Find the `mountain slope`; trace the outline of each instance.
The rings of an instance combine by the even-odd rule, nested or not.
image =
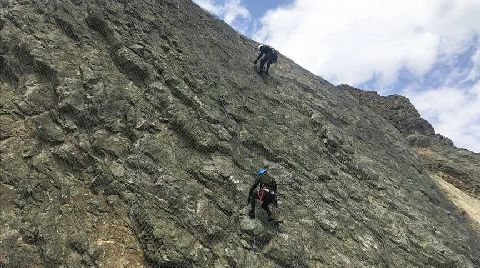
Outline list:
[[[364,91],[345,85],[341,85],[337,87],[348,92],[357,99],[359,103],[366,106],[383,117],[398,129],[409,142],[418,154],[424,161],[431,173],[440,177],[446,180],[462,190],[476,198],[480,198],[480,154],[468,151],[468,150],[455,147],[451,140],[439,134],[435,134],[433,127],[425,120],[421,117],[415,108],[406,97],[394,95],[383,97],[372,91]]]
[[[50,266],[69,265],[184,267],[306,266],[480,266],[478,240],[459,211],[437,189],[416,154],[397,130],[385,119],[327,82],[309,73],[282,55],[266,80],[256,76],[252,65],[256,44],[242,36],[189,1],[165,0],[112,1],[108,0],[64,1],[10,1],[0,2],[0,129],[2,222],[0,263],[9,266]],[[281,212],[285,220],[284,233],[280,234],[261,221],[246,219],[246,194],[255,170],[266,165],[279,182]],[[254,234],[258,255],[250,248]],[[257,226],[253,235],[251,225]]]
[[[396,95],[388,96],[381,96],[372,91],[363,91],[347,85],[339,85],[338,89],[346,91],[357,99],[359,103],[369,108],[383,117],[396,127],[399,131],[407,140],[428,169],[432,179],[439,185],[442,190],[457,206],[462,212],[467,215],[473,228],[480,232],[480,194],[480,154],[463,149],[455,147],[451,140],[439,134],[435,134],[433,127],[427,121],[420,117],[419,113],[406,97]]]

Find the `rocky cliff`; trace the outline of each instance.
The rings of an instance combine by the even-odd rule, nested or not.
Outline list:
[[[435,134],[434,128],[432,126],[429,122],[422,118],[416,109],[405,96],[397,95],[393,95],[386,97],[381,96],[377,93],[373,91],[365,91],[346,85],[339,85],[338,89],[346,91],[359,101],[359,103],[368,107],[386,119],[405,136],[414,135],[431,135]]]
[[[399,130],[422,159],[427,167],[433,175],[440,177],[452,184],[463,191],[476,198],[480,198],[480,154],[463,149],[455,147],[451,140],[439,134],[435,134],[433,127],[425,120],[421,117],[415,108],[406,97],[397,95],[387,96],[381,96],[373,91],[363,91],[347,85],[341,85],[337,88],[348,92],[357,99],[360,104],[364,105],[379,114],[387,120]]]
[[[437,267],[442,266],[472,267],[480,265],[479,239],[466,222],[464,215],[439,191],[415,152],[397,129],[380,115],[319,77],[312,75],[282,55],[265,80],[256,75],[251,62],[257,44],[241,35],[188,0],[141,0],[129,1],[95,0],[38,1],[30,0],[1,0],[0,5],[0,200],[2,216],[0,238],[0,266],[13,267],[37,266],[162,267],[294,267],[351,266]],[[262,212],[255,221],[246,217],[246,193],[256,169],[265,165],[278,180],[281,215],[285,221],[282,234],[266,223]]]

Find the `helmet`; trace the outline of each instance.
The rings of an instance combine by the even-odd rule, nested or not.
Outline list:
[[[263,46],[264,45],[259,45],[257,48],[258,51],[260,51]]]
[[[263,168],[259,169],[257,172],[257,176],[260,176],[266,174],[268,172],[267,169]]]

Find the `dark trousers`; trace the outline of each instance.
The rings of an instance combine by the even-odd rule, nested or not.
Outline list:
[[[267,74],[270,66],[270,61],[268,56],[266,55],[264,55],[260,62],[260,72],[264,72],[263,71]],[[265,64],[266,64],[266,68],[264,69]]]
[[[268,217],[271,217],[272,216],[272,212],[270,210],[268,206],[275,203],[275,196],[273,195],[269,192],[264,192],[263,200],[259,200],[262,201],[261,208],[267,213]],[[253,214],[254,214],[256,203],[257,198],[258,200],[258,192],[255,193],[255,198],[252,198],[251,201],[251,208],[250,213]]]

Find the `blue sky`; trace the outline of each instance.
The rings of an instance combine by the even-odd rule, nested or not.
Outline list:
[[[272,45],[282,53],[312,72],[336,84],[346,83],[364,89],[377,91],[381,94],[399,94],[407,96],[421,113],[434,127],[436,132],[451,138],[457,146],[480,153],[480,22],[478,18],[480,11],[480,0],[474,0],[306,0],[193,0],[198,4],[225,21],[238,31],[255,40]]]
[[[259,19],[266,13],[266,11],[276,8],[280,6],[284,6],[293,3],[293,0],[244,0],[240,2],[243,5],[248,9],[252,17],[258,20]],[[225,2],[223,1],[217,1],[220,2]]]

